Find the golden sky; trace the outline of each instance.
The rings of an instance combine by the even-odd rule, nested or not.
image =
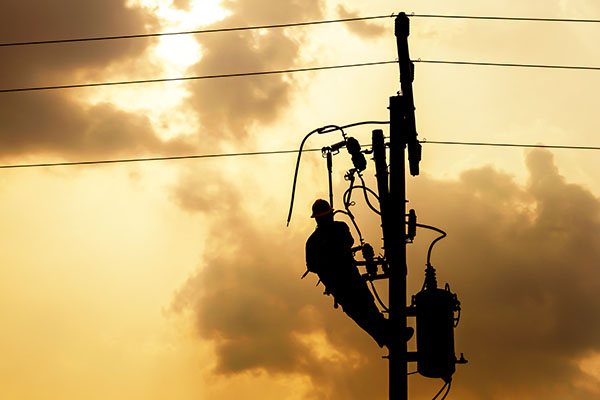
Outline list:
[[[304,242],[313,229],[309,206],[316,197],[327,197],[326,165],[318,152],[303,155],[292,224],[285,228],[295,161],[295,154],[46,168],[0,169],[0,397],[8,399],[193,399],[306,400],[387,399],[388,377],[384,352],[316,288],[314,277],[300,281],[304,268]],[[432,260],[440,282],[449,282],[461,301],[463,310],[455,345],[471,362],[457,370],[449,399],[597,399],[600,395],[600,197],[600,164],[597,151],[471,147],[424,144],[420,176],[408,178],[407,195],[421,222],[443,228],[449,235],[435,247]],[[282,75],[0,94],[0,165],[14,164],[296,149],[307,132],[324,125],[388,119],[388,98],[399,90],[397,65],[389,65]],[[390,60],[397,57],[392,17],[368,22],[167,37],[0,48],[0,89],[243,72]],[[55,1],[3,0],[0,5],[0,43],[270,24],[398,13],[481,15],[600,19],[600,4],[595,0],[476,1],[200,0],[59,0]],[[414,91],[419,138],[433,140],[597,146],[599,72],[416,64]],[[411,18],[410,57],[423,59],[600,66],[600,24],[455,20]],[[414,244],[409,246],[409,295],[421,287],[427,247],[435,235],[419,231]],[[367,241],[381,247],[378,218],[358,199],[356,215]],[[442,382],[413,375],[409,379],[411,400],[431,399]],[[344,151],[334,158],[336,207],[340,207],[350,161]],[[340,141],[338,133],[312,137],[306,147],[316,148]],[[371,126],[348,131],[364,144],[369,143]],[[373,165],[364,173],[373,188]]]

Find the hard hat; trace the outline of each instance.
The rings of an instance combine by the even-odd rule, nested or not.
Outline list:
[[[312,213],[311,218],[314,218],[326,215],[333,212],[334,211],[333,209],[327,201],[323,199],[317,199],[314,203],[312,207]]]

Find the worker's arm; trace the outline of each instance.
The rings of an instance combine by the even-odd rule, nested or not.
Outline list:
[[[305,257],[307,269],[308,271],[317,273],[316,272],[316,261],[314,252],[314,248],[312,242],[310,237],[306,243],[305,252]]]
[[[350,232],[350,228],[349,227],[346,223],[342,222],[341,223],[343,227],[343,228],[340,229],[342,233],[341,233],[344,246],[348,248],[352,248],[353,243],[354,245],[354,240]]]

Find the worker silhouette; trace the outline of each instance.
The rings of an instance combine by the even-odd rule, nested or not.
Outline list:
[[[352,254],[352,246],[354,241],[347,224],[341,221],[334,221],[334,210],[326,200],[318,199],[313,204],[311,218],[315,218],[317,227],[306,242],[306,263],[308,271],[316,273],[325,287],[325,294],[333,295],[336,309],[338,304],[342,306],[343,311],[350,317],[364,330],[371,335],[380,347],[386,346],[390,347],[390,328],[389,320],[382,315],[376,305],[374,298],[365,281],[361,276],[359,272]],[[406,335],[407,341],[413,333],[413,328],[408,328]]]

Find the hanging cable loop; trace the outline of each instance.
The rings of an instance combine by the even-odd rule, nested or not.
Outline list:
[[[433,247],[438,241],[446,237],[447,236],[446,232],[438,228],[428,225],[422,224],[418,224],[417,222],[416,226],[419,227],[435,231],[441,234],[440,236],[433,240],[429,247],[427,255],[427,265],[430,265],[430,260]]]
[[[347,141],[347,137],[344,129],[362,125],[375,124],[389,124],[389,121],[362,121],[342,126],[334,125],[327,125],[310,131],[302,140],[298,153],[293,182],[290,206],[286,226],[289,226],[293,210],[293,207],[298,174],[301,156],[304,145],[310,136],[311,136],[315,133],[321,134],[325,134],[337,131],[341,131],[342,137]]]

